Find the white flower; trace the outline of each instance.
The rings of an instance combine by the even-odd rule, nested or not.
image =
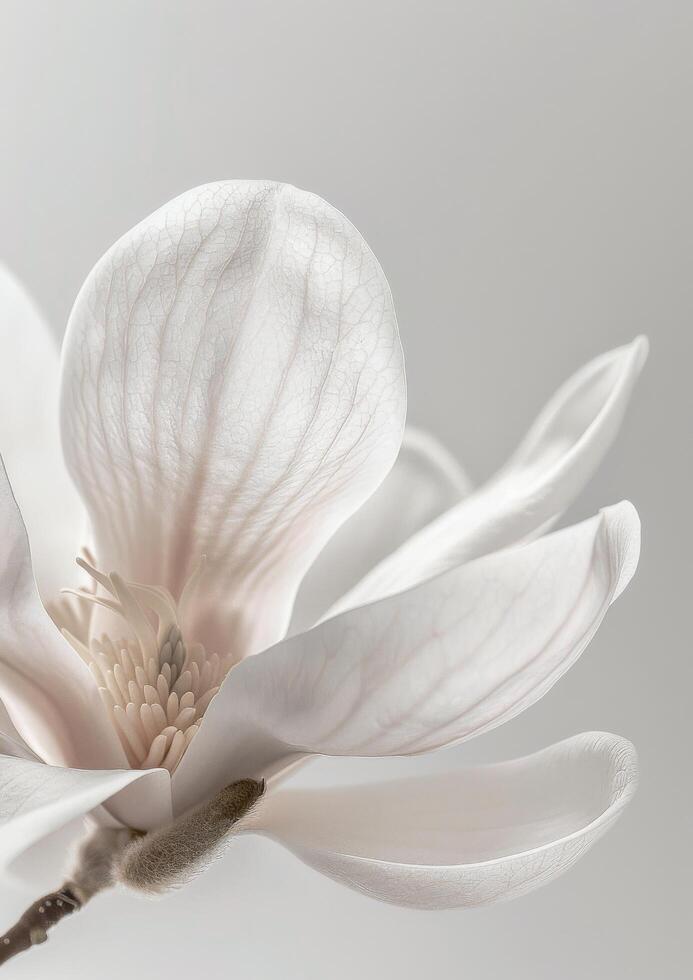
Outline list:
[[[378,785],[293,791],[280,777],[309,755],[413,755],[460,742],[508,721],[543,696],[577,659],[637,567],[640,523],[631,504],[620,503],[575,526],[547,534],[590,477],[615,436],[646,353],[644,340],[605,354],[583,368],[554,395],[510,461],[487,484],[472,492],[456,463],[428,436],[404,430],[405,392],[403,362],[390,292],[377,261],[353,226],[325,201],[291,187],[267,182],[231,181],[194,189],[168,204],[119,240],[92,270],[73,308],[62,353],[60,415],[65,460],[89,519],[85,525],[59,455],[57,413],[58,360],[39,317],[9,275],[2,280],[2,450],[17,502],[3,473],[0,489],[0,695],[23,742],[0,734],[0,857],[5,866],[35,841],[82,813],[144,831],[161,827],[238,779],[266,779],[267,793],[236,830],[271,835],[321,872],[386,901],[426,908],[478,905],[524,893],[564,871],[609,827],[635,790],[634,749],[620,736],[581,734],[525,759]],[[75,583],[74,555],[89,574]],[[79,599],[58,592],[78,584]]]

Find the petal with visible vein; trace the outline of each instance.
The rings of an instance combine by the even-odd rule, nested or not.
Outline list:
[[[405,395],[402,356],[390,291],[379,264],[357,230],[326,201],[290,186],[260,181],[229,181],[199,187],[170,202],[118,241],[90,273],[70,317],[63,358],[62,429],[67,462],[91,516],[97,561],[133,580],[168,588],[177,597],[204,554],[208,559],[183,624],[186,636],[241,659],[284,636],[299,583],[321,547],[382,481],[397,455],[404,425]]]
[[[257,778],[277,773],[302,753],[373,756],[417,754],[465,740],[508,721],[540,699],[576,661],[596,631],[612,601],[620,594],[634,573],[639,554],[640,526],[634,507],[625,501],[590,519],[525,545],[484,557],[395,596],[343,614],[244,662],[230,672],[209,709],[172,782],[176,810],[208,796],[241,775]]]
[[[158,770],[142,771],[124,770],[81,770],[49,766],[39,762],[0,755],[0,865],[4,869],[25,850],[70,821],[92,810],[100,804],[106,804],[118,795],[125,801],[124,817],[133,821],[128,825],[138,827],[139,813],[126,803],[134,801],[138,783],[147,784],[148,796],[154,794],[165,797],[169,789],[168,773]],[[165,809],[157,815],[165,820]]]
[[[404,589],[474,558],[531,538],[546,530],[569,506],[586,485],[617,435],[635,384],[647,356],[648,341],[641,336],[630,344],[599,356],[573,375],[551,398],[507,464],[487,483],[418,533],[378,565],[330,609],[328,616]]]
[[[426,909],[474,907],[519,897],[545,884],[572,867],[613,824],[636,791],[638,765],[632,744],[615,735],[587,732],[520,760],[480,766],[440,775],[361,786],[303,790],[282,789],[269,795],[247,822],[243,830],[266,834],[288,848],[309,866],[368,896],[398,905]]]

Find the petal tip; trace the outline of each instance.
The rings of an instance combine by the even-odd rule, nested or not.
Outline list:
[[[648,359],[650,346],[648,337],[642,333],[634,339],[630,346],[636,370],[640,372]]]
[[[623,592],[635,573],[639,561],[641,537],[641,522],[635,506],[627,499],[617,504],[604,508],[601,513],[604,519],[604,529],[607,541],[610,566],[615,575],[615,581],[612,602]]]
[[[625,737],[611,733],[598,731],[583,733],[581,740],[593,753],[603,756],[607,763],[608,780],[611,798],[609,806],[605,812],[619,810],[625,806],[635,794],[639,780],[639,764],[637,751],[633,743]]]

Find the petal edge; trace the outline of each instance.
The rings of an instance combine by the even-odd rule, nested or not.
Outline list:
[[[430,777],[363,786],[313,790],[284,789],[269,797],[243,830],[270,836],[314,869],[373,898],[406,907],[428,909],[476,907],[520,897],[570,869],[583,854],[613,825],[637,788],[637,756],[629,741],[606,733],[584,733],[522,759]]]

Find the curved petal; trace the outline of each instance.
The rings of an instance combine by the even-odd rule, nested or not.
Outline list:
[[[368,571],[421,528],[468,495],[472,489],[469,479],[451,454],[434,437],[423,431],[407,426],[399,455],[392,470],[370,499],[342,526],[322,551],[302,582],[293,611],[290,634],[300,632],[315,624],[324,612],[361,579]]]
[[[43,608],[35,586],[25,529],[0,458],[0,696],[16,729],[30,748],[48,762],[60,765],[81,765],[87,767],[127,766],[127,762],[115,732],[107,716],[94,681],[86,665],[59,632]]]
[[[465,740],[506,722],[541,698],[581,655],[611,604],[634,574],[639,552],[639,520],[632,505],[624,503],[603,510],[598,516],[524,546],[490,555],[440,576],[409,591],[338,616],[233,668],[209,707],[202,725],[173,778],[174,809],[194,802],[196,793],[210,794],[235,778],[271,776],[302,753],[371,756],[416,754]]]
[[[41,762],[42,760],[25,745],[21,741],[5,732],[0,732],[0,756],[7,756]]]
[[[79,549],[84,514],[76,492],[65,469],[59,439],[58,412],[59,361],[57,345],[41,315],[23,288],[5,267],[0,266],[0,448],[27,526],[33,557],[34,571],[42,596],[48,601],[74,577],[74,557]]]
[[[69,466],[90,513],[98,560],[134,580],[166,587],[177,597],[203,554],[208,558],[185,634],[238,659],[283,637],[299,582],[330,534],[374,491],[392,465],[401,442],[405,408],[403,362],[390,291],[381,268],[357,231],[342,215],[319,198],[287,185],[250,181],[231,181],[198,187],[164,206],[117,242],[90,273],[72,311],[64,349],[62,404],[63,439]]]
[[[481,906],[522,896],[568,870],[612,825],[636,791],[637,763],[634,749],[628,741],[610,734],[586,733],[567,740],[526,758],[433,776],[372,785],[311,790],[281,790],[269,795],[243,829],[263,833],[277,840],[313,868],[369,896],[399,905],[427,909]]]
[[[645,337],[639,337],[631,344],[597,357],[570,378],[551,398],[508,463],[484,486],[425,528],[387,558],[332,607],[327,616],[394,593],[465,562],[532,537],[546,530],[569,506],[589,480],[615,438],[649,349]]]
[[[88,812],[117,794],[125,795],[133,790],[138,782],[150,783],[165,789],[168,775],[164,770],[80,770],[49,766],[39,762],[0,755],[0,866],[4,869],[24,851],[44,837],[66,824],[71,820]]]
[[[1,701],[0,702],[0,755],[5,755],[37,761],[41,761],[37,755],[26,745],[16,731]]]

